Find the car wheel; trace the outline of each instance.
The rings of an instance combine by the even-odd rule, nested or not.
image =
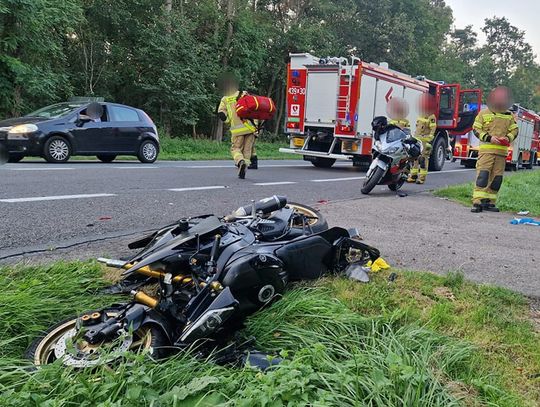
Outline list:
[[[101,154],[96,157],[101,161],[105,163],[109,163],[115,160],[117,156],[118,155],[106,154]]]
[[[45,144],[44,149],[44,156],[47,161],[51,163],[63,163],[68,161],[71,155],[71,147],[69,142],[64,138],[60,136],[54,136],[49,138]]]
[[[429,171],[441,171],[444,165],[446,158],[446,144],[443,137],[440,136],[435,140],[429,161]]]
[[[8,159],[8,163],[15,163],[19,162],[25,157],[24,154],[22,154],[10,153]]]
[[[158,154],[159,150],[158,146],[154,141],[150,140],[144,140],[140,146],[138,155],[138,159],[143,163],[152,163],[156,161]]]

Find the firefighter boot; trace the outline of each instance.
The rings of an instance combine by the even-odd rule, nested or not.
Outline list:
[[[471,207],[471,212],[476,213],[482,212],[483,208],[481,204],[473,204],[472,209]]]
[[[425,182],[425,177],[419,176],[417,180],[416,178],[416,184],[424,184]]]
[[[238,177],[241,179],[245,179],[246,172],[247,166],[244,160],[240,160],[238,164]]]
[[[496,207],[494,203],[491,203],[491,201],[487,199],[483,199],[481,203],[482,209],[483,211],[496,212],[500,212],[500,210]]]
[[[251,161],[250,165],[247,168],[251,170],[251,169],[256,170],[258,169],[258,160],[257,156],[252,156],[250,161]]]
[[[406,181],[408,183],[415,183],[417,180],[417,176],[412,174],[409,174],[409,176]]]

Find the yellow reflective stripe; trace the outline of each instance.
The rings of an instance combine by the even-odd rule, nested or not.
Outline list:
[[[420,175],[426,175],[428,174],[428,170],[421,169],[419,172]]]
[[[258,110],[259,106],[259,104],[257,98],[255,97],[254,99],[256,103],[256,109],[254,110]]]
[[[493,149],[497,150],[506,151],[508,150],[508,147],[506,146],[491,144],[481,144],[479,147],[480,150],[489,150]]]
[[[411,168],[410,174],[413,175],[417,175],[419,171],[418,169],[414,168],[412,170]]]
[[[515,124],[510,125],[508,130],[511,131],[518,128],[518,125],[514,123]]]
[[[497,198],[497,194],[490,193],[483,191],[478,190],[474,190],[473,193],[473,199],[478,198],[496,199]]]

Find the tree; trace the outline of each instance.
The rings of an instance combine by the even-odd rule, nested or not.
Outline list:
[[[72,88],[67,72],[67,63],[65,51],[65,45],[74,31],[72,27],[82,18],[81,9],[77,0],[1,0],[0,5],[0,114],[18,115],[39,105],[59,100],[71,94]]]

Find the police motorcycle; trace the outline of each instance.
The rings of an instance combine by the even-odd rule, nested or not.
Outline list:
[[[411,160],[412,161],[419,157],[422,151],[422,144],[407,132],[396,126],[388,124],[386,117],[382,116],[374,117],[372,122],[373,138],[373,149],[372,151],[373,159],[368,169],[364,183],[361,189],[361,194],[369,194],[376,185],[387,185],[390,190],[397,191],[402,187],[406,180],[410,171]]]
[[[296,208],[307,208],[298,204],[287,205],[286,197],[274,197],[240,208],[230,215],[222,218],[210,215],[185,219],[132,243],[129,247],[143,249],[129,261],[99,259],[109,265],[123,269],[126,278],[136,275],[143,277],[144,289],[133,289],[130,301],[84,312],[80,315],[60,322],[51,327],[31,344],[26,353],[37,367],[60,360],[63,365],[75,368],[91,368],[102,365],[110,365],[121,359],[128,352],[145,352],[157,360],[186,349],[195,350],[200,357],[216,356],[223,363],[236,363],[247,362],[265,369],[271,363],[266,356],[246,347],[235,338],[247,317],[281,297],[288,285],[295,281],[316,279],[325,275],[343,273],[358,280],[365,273],[365,264],[380,257],[378,250],[360,241],[356,230],[348,231],[338,227],[328,228],[322,224],[315,230],[317,213],[312,209],[307,213],[299,213]]]

